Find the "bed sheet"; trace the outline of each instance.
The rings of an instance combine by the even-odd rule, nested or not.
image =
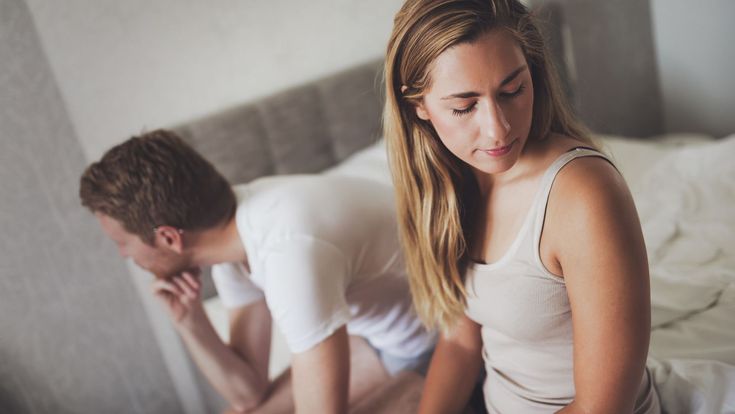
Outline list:
[[[720,140],[671,148],[630,184],[641,220],[648,251],[651,274],[652,306],[652,330],[649,362],[665,409],[668,413],[735,413],[735,254],[735,139],[734,135]]]

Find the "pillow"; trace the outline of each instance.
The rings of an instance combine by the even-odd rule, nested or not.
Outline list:
[[[338,164],[324,171],[324,174],[331,174],[355,176],[378,181],[385,184],[392,185],[390,171],[388,166],[386,149],[384,140],[380,139],[379,141],[353,154]]]

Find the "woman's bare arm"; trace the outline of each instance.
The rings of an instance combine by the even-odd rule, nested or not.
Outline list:
[[[468,403],[483,363],[481,354],[482,344],[480,333],[480,325],[463,315],[452,332],[451,336],[442,335],[439,340],[430,364],[418,412],[422,414],[461,412]]]
[[[622,177],[609,163],[600,158],[587,157],[573,161],[559,173],[550,197],[542,244],[548,246],[565,280],[571,305],[574,336],[574,379],[576,394],[574,402],[560,413],[631,413],[644,371],[650,336],[650,290],[647,257],[639,220],[631,195]]]

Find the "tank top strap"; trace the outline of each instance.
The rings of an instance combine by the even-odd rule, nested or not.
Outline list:
[[[582,157],[594,156],[603,158],[609,162],[614,166],[611,160],[604,154],[596,150],[584,147],[577,147],[562,154],[548,167],[543,176],[540,185],[540,195],[541,199],[547,202],[554,181],[561,169],[574,159]]]
[[[573,160],[577,158],[593,156],[603,158],[615,166],[613,162],[604,154],[594,149],[583,147],[577,147],[560,155],[546,170],[541,180],[537,197],[533,204],[534,214],[534,218],[532,224],[532,247],[534,251],[534,256],[540,261],[539,252],[541,235],[550,193],[556,177],[563,167]]]

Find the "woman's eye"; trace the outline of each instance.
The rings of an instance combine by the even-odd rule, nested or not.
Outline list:
[[[508,92],[503,92],[499,95],[503,98],[513,98],[518,96],[522,94],[525,89],[525,86],[522,82],[514,91]]]
[[[472,103],[472,104],[464,108],[460,109],[452,109],[452,111],[453,115],[458,116],[462,116],[468,114],[473,111],[476,106],[476,103]]]

